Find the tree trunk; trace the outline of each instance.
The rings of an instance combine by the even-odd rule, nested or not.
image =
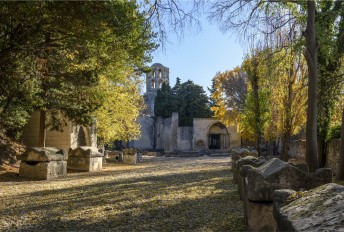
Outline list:
[[[283,134],[281,139],[282,141],[282,149],[280,157],[280,159],[286,162],[288,162],[289,158],[288,151],[289,151],[289,147],[290,135],[289,137],[287,132]]]
[[[342,119],[341,136],[340,147],[339,160],[338,165],[337,180],[344,180],[344,108],[343,110],[342,115]]]
[[[41,147],[45,147],[46,133],[45,123],[46,121],[46,111],[44,110],[40,110],[40,118],[39,129],[39,133],[38,146]]]
[[[320,136],[317,137],[318,141],[317,139],[318,147],[318,155],[319,163],[319,167],[322,168],[325,166],[326,162],[326,143],[324,138]]]
[[[304,53],[307,62],[308,68],[308,102],[307,113],[306,136],[306,161],[309,167],[310,172],[314,172],[319,167],[317,147],[317,93],[318,71],[317,57],[318,51],[318,45],[316,40],[315,27],[315,16],[316,8],[314,0],[307,0],[307,27],[304,33],[304,37],[306,38],[306,49]]]
[[[258,156],[261,156],[261,141],[262,135],[260,127],[260,114],[259,95],[259,91],[258,78],[256,67],[251,81],[254,99],[255,117],[255,131],[256,145],[256,149],[258,153]],[[258,65],[259,64],[254,64],[257,62],[254,62],[253,66],[257,67]]]

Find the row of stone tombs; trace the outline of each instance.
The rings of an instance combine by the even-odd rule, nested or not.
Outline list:
[[[78,171],[84,171],[89,172],[101,170],[103,165],[103,154],[98,151],[96,147],[89,147],[81,146],[74,149],[70,148],[68,153],[63,149],[59,149],[52,147],[31,147],[27,148],[23,155],[18,156],[18,159],[21,160],[19,171],[19,176],[35,179],[47,180],[56,178],[67,174],[67,170]],[[137,156],[136,149],[125,149],[123,153],[123,162],[130,164],[134,164],[138,161],[140,161],[140,156]]]
[[[237,185],[240,198],[243,202],[245,223],[248,231],[343,231],[344,223],[342,219],[344,202],[344,186],[332,183],[332,170],[328,168],[322,168],[317,170],[313,173],[309,173],[308,166],[304,163],[294,165],[275,158],[266,161],[263,157],[255,157],[251,155],[244,157],[243,149],[234,149],[232,152],[233,183]]]

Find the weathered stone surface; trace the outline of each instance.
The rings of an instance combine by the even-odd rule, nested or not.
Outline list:
[[[305,158],[306,145],[306,141],[304,140],[293,140],[289,142],[289,151],[288,153],[289,157],[296,158],[300,159]]]
[[[60,150],[56,148],[52,147],[29,147],[23,154],[23,155],[16,157],[20,160],[25,161],[50,162],[48,161],[58,161],[67,160],[68,156],[68,155],[65,150],[61,149]]]
[[[68,169],[72,170],[81,171],[86,171],[90,172],[95,171],[100,171],[102,168],[102,157],[91,157],[73,156],[69,156],[68,161]]]
[[[293,190],[310,189],[316,187],[323,184],[331,182],[332,178],[332,174],[331,169],[318,169],[315,173],[309,174],[279,159],[273,158],[261,166],[257,168],[252,168],[243,174],[247,176],[246,193],[246,197],[251,201],[266,201],[271,202],[273,198],[274,191],[280,189],[295,189]]]
[[[332,183],[330,183],[308,191],[302,192],[297,192],[290,190],[280,190],[275,192],[274,201],[274,217],[276,220],[278,225],[279,231],[344,231],[344,222],[343,218],[344,210],[344,186]]]
[[[109,162],[123,162],[123,152],[119,151],[106,151],[106,161]]]
[[[339,160],[340,147],[340,143],[341,139],[333,139],[327,142],[329,143],[326,146],[326,162],[325,167],[332,168],[334,175],[336,175],[338,167],[337,167]]]
[[[233,173],[233,183],[236,184],[238,183],[238,172],[236,172],[237,168],[237,164],[236,162],[240,159],[249,156],[258,157],[258,152],[254,150],[251,152],[248,150],[244,148],[237,148],[231,150],[232,167]]]
[[[127,164],[135,164],[141,160],[139,160],[140,158],[136,149],[132,148],[128,148],[130,149],[124,149],[123,152],[123,162]]]
[[[252,231],[256,232],[261,231],[276,231],[277,225],[273,216],[273,203],[271,202],[253,202],[246,199],[244,201],[244,217],[247,228],[247,231]]]
[[[250,168],[254,167],[258,167],[264,164],[266,161],[264,157],[260,157],[258,158],[251,156],[247,156],[245,157],[240,159],[236,162],[236,166],[234,171],[233,169],[233,174],[234,176],[234,172],[237,177],[238,190],[241,201],[244,197],[245,191],[244,186],[245,188],[245,181],[243,176],[241,173],[246,171],[243,171],[242,169],[243,167],[249,165]]]
[[[68,169],[80,171],[98,171],[102,169],[102,154],[98,151],[96,147],[78,147],[75,149],[69,149],[68,168]]]
[[[22,161],[20,165],[19,171],[19,175],[24,177],[43,180],[48,180],[56,178],[60,176],[63,176],[67,174],[67,161],[53,161],[47,162],[27,161]]]
[[[70,148],[68,153],[70,157],[71,156],[88,157],[99,157],[103,156],[98,150],[96,147],[81,146],[74,149]]]

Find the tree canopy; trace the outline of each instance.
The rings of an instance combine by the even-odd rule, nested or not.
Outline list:
[[[139,86],[136,81],[127,81],[128,77],[133,75],[136,71],[142,69],[150,58],[150,53],[156,46],[154,42],[154,34],[143,13],[140,13],[138,5],[133,1],[106,1],[102,2],[0,2],[1,17],[0,22],[1,33],[0,40],[0,128],[4,131],[18,130],[26,123],[31,111],[36,110],[46,113],[45,126],[60,131],[67,119],[83,125],[90,125],[104,105],[109,105],[109,101],[115,104],[123,102],[123,95],[133,94],[135,99],[139,98],[139,92],[134,90]],[[112,123],[120,120],[114,118],[133,113],[127,110],[121,110],[112,116]],[[123,124],[116,124],[126,128],[128,134],[137,131],[137,127]],[[110,133],[100,130],[99,136],[108,138]],[[140,108],[138,100],[133,100],[131,106],[135,108]],[[108,93],[109,88],[113,91],[113,95]],[[99,127],[105,121],[99,120]]]
[[[154,110],[155,116],[167,117],[171,116],[173,112],[178,112],[179,116],[179,126],[193,126],[193,118],[207,118],[212,116],[209,104],[209,99],[202,87],[196,84],[189,80],[186,82],[182,83],[177,79],[175,86],[172,89],[168,84],[163,84],[161,89],[157,90],[157,95],[155,101],[155,108]]]

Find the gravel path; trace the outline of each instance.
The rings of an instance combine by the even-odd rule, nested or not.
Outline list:
[[[122,164],[106,164],[102,172],[90,173],[72,173],[65,177],[50,181],[31,181],[20,178],[14,173],[8,172],[0,174],[0,231],[244,231],[242,205],[239,199],[235,186],[231,182],[230,157],[208,157],[186,158],[144,157],[143,163],[131,166]]]

